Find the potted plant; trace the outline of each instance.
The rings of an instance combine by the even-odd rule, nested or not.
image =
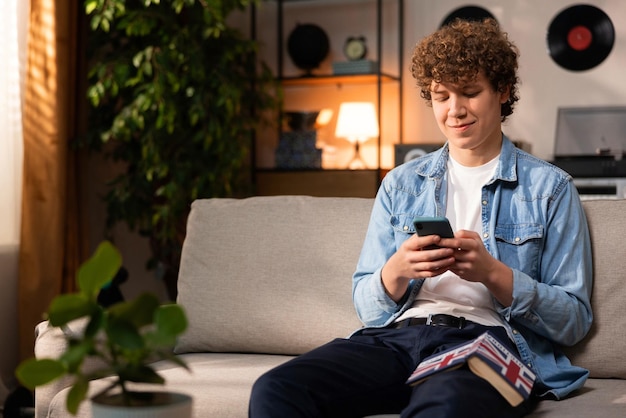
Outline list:
[[[149,239],[152,255],[147,265],[165,282],[170,300],[175,300],[179,263],[187,216],[191,202],[198,198],[245,196],[252,194],[250,151],[255,130],[265,123],[276,123],[275,113],[280,107],[280,89],[269,68],[257,59],[259,45],[235,27],[234,12],[243,12],[257,0],[149,0],[130,2],[123,0],[84,0],[86,14],[89,20],[87,55],[88,82],[87,91],[90,107],[86,134],[78,139],[78,145],[93,151],[102,151],[125,168],[112,180],[105,196],[108,228],[122,222]]]
[[[32,389],[65,376],[74,378],[65,404],[69,412],[75,415],[81,403],[87,398],[90,381],[104,377],[111,377],[110,385],[92,398],[103,402],[136,407],[147,404],[151,409],[161,396],[177,400],[176,408],[181,408],[181,394],[165,395],[161,392],[138,393],[131,390],[129,382],[163,384],[164,380],[151,365],[156,360],[168,360],[186,368],[186,364],[172,353],[172,349],[177,337],[183,333],[187,326],[186,315],[180,306],[172,303],[161,304],[154,295],[148,293],[140,295],[133,300],[119,302],[106,308],[100,305],[97,300],[100,290],[109,284],[121,266],[122,259],[118,250],[107,240],[100,244],[91,258],[81,265],[77,273],[77,284],[79,289],[76,293],[59,295],[51,303],[47,313],[47,318],[52,326],[63,328],[72,321],[81,320],[85,322],[84,332],[66,336],[67,346],[60,358],[32,358],[21,363],[16,370],[16,376],[25,387]],[[190,398],[184,395],[184,409],[191,411]],[[92,408],[95,418],[97,407],[92,402]]]

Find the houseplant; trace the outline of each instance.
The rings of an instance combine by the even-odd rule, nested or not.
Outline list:
[[[237,30],[230,19],[259,0],[147,0],[131,2],[124,0],[85,0],[85,9],[89,22],[87,54],[88,79],[87,94],[91,106],[86,134],[78,139],[78,145],[93,151],[102,151],[125,168],[111,181],[105,197],[108,228],[122,222],[149,239],[152,257],[148,264],[164,280],[170,299],[175,300],[177,275],[187,216],[191,202],[199,198],[245,196],[251,194],[250,155],[254,132],[262,123],[276,123],[274,114],[280,107],[280,92],[271,71],[257,59],[258,43]]]
[[[163,384],[164,380],[151,365],[155,360],[168,360],[186,368],[185,363],[172,354],[171,348],[178,336],[184,332],[187,326],[186,316],[182,308],[175,304],[161,304],[152,294],[142,294],[133,300],[123,301],[105,308],[96,301],[100,290],[110,282],[120,268],[122,259],[118,250],[107,240],[100,244],[91,258],[81,265],[77,273],[77,284],[79,290],[75,293],[58,295],[51,303],[46,316],[52,326],[63,328],[73,321],[82,320],[85,324],[84,333],[68,335],[66,351],[57,359],[36,358],[25,360],[16,368],[16,376],[25,387],[31,389],[69,375],[74,379],[67,400],[67,410],[75,415],[82,401],[87,397],[90,381],[104,377],[112,376],[112,382],[97,396],[109,394],[116,388],[124,404],[137,404],[144,397],[130,390],[128,382]],[[89,358],[90,366],[84,365]]]

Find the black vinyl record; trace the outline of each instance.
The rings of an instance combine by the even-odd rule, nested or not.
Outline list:
[[[442,27],[447,25],[453,22],[457,18],[462,20],[477,21],[481,21],[487,18],[491,18],[496,20],[494,16],[487,10],[479,6],[464,6],[454,10],[447,15],[440,25]]]
[[[590,69],[598,65],[606,59],[613,47],[615,36],[614,26],[607,14],[597,7],[589,5],[575,5],[562,10],[552,21],[549,27],[547,35],[547,43],[549,54],[554,61],[560,66],[571,71],[581,71]]]

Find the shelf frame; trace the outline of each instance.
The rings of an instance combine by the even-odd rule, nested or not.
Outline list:
[[[277,79],[285,87],[328,86],[335,85],[339,86],[364,84],[376,86],[376,99],[377,115],[379,126],[381,126],[382,120],[381,110],[382,106],[382,86],[386,83],[398,83],[398,137],[395,142],[403,144],[403,75],[404,29],[404,0],[375,0],[376,14],[376,40],[377,60],[375,72],[366,74],[327,74],[311,76],[284,76],[284,69],[285,53],[283,49],[284,34],[284,4],[289,3],[303,2],[316,3],[322,3],[326,0],[271,0],[276,3],[277,29]],[[395,2],[397,6],[397,19],[398,23],[397,34],[397,75],[382,72],[383,12],[383,1]],[[382,174],[385,170],[381,169],[382,159],[382,141],[380,133],[377,139],[377,166],[378,178],[382,179]],[[256,39],[257,24],[253,22],[251,29],[253,38]],[[252,20],[256,22],[256,15],[253,4]],[[279,126],[282,119],[282,114],[278,114]],[[254,168],[257,162],[252,162]]]

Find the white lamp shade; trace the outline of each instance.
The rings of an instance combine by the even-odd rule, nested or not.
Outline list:
[[[364,142],[373,137],[377,137],[379,133],[378,121],[376,115],[374,104],[369,102],[345,102],[340,105],[337,124],[334,136],[347,138],[351,142]]]

